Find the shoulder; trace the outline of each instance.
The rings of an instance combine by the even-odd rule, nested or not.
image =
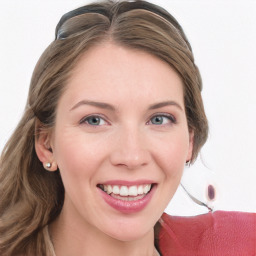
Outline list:
[[[256,213],[232,212],[217,211],[201,215],[189,217],[171,216],[164,213],[160,220],[161,228],[159,234],[159,246],[163,256],[168,255],[174,255],[178,256],[185,255],[202,255],[206,256],[210,255],[219,256],[230,255],[234,256],[247,255],[255,255],[256,251]]]

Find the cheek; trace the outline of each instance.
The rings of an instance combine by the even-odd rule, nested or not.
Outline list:
[[[162,141],[162,143],[155,144],[153,145],[158,145],[158,146],[154,148],[155,162],[156,160],[157,164],[161,167],[166,176],[171,177],[179,176],[182,174],[186,160],[189,148],[189,140],[188,136],[185,135],[187,134],[185,134],[178,136],[171,136]]]
[[[71,178],[79,178],[83,175],[87,176],[91,173],[95,172],[107,154],[106,150],[107,146],[103,145],[102,141],[96,139],[91,136],[85,136],[85,134],[81,132],[82,133],[73,132],[72,129],[67,131],[63,130],[60,134],[62,135],[55,138],[55,144],[54,153],[55,159],[59,167],[63,179],[67,176],[73,176]]]

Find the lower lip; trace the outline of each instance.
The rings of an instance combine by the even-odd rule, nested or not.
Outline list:
[[[109,205],[116,210],[123,213],[134,213],[138,212],[142,210],[147,206],[151,199],[155,191],[156,187],[156,185],[154,185],[148,194],[147,194],[141,199],[133,201],[125,201],[118,199],[114,198],[103,191],[99,188],[98,189],[101,195],[107,204]]]

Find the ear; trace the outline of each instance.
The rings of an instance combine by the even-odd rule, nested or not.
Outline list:
[[[42,129],[42,127],[38,121],[36,125],[36,131],[38,131],[38,133],[35,140],[35,150],[37,155],[39,159],[42,163],[45,169],[49,171],[56,171],[58,167],[56,162],[55,162],[51,146],[51,135],[50,131],[46,130],[47,129]]]
[[[193,153],[194,141],[194,132],[192,129],[189,133],[189,147],[187,156],[186,161],[187,162],[191,161]]]

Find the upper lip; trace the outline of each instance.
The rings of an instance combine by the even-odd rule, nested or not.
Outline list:
[[[146,179],[141,179],[139,180],[132,181],[122,180],[111,180],[105,181],[101,183],[97,183],[99,184],[104,185],[122,185],[126,186],[139,185],[148,184],[152,184],[156,183],[155,181]]]

